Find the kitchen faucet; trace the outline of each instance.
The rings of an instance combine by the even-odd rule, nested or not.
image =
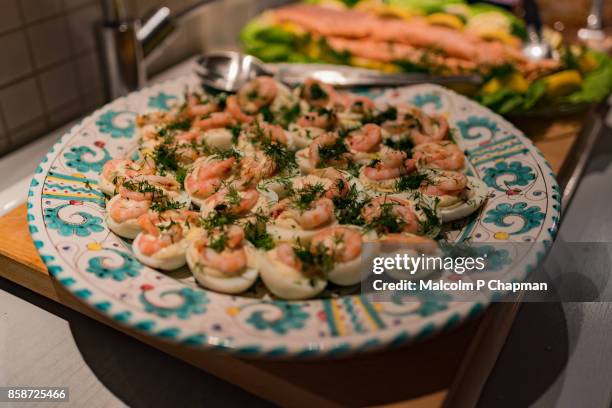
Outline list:
[[[106,84],[106,97],[111,100],[141,88],[145,85],[147,76],[147,66],[160,54],[165,45],[170,42],[170,38],[181,21],[203,4],[208,3],[215,0],[201,0],[173,15],[168,7],[161,7],[155,10],[144,20],[129,18],[126,11],[125,2],[121,0],[102,0],[103,20],[97,27]]]

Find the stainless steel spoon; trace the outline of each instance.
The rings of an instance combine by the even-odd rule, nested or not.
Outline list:
[[[356,69],[333,65],[319,64],[303,64],[296,66],[289,64],[279,64],[276,68],[269,67],[255,57],[231,51],[210,53],[206,54],[199,58],[197,72],[203,84],[211,88],[227,92],[235,92],[248,81],[258,76],[267,75],[272,76],[281,82],[291,85],[296,85],[311,77],[321,80],[337,87],[410,85],[424,83],[451,84],[468,84],[479,85],[484,81],[479,75],[439,76],[419,73],[409,74],[386,74],[364,69]]]
[[[542,35],[542,24],[539,9],[535,0],[524,0],[523,4],[524,10],[524,17],[528,38],[523,47],[523,54],[530,60],[535,61],[552,58],[553,54],[551,46],[545,41]]]

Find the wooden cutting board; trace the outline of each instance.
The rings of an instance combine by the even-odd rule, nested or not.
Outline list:
[[[414,408],[441,407],[451,384],[468,350],[474,348],[473,341],[486,324],[480,325],[481,318],[474,320],[453,331],[405,348],[357,357],[323,361],[274,361],[248,360],[202,351],[157,340],[118,325],[80,302],[49,276],[32,242],[26,223],[26,206],[22,205],[0,219],[0,275],[46,297],[63,304],[132,336],[150,345],[201,368],[258,396],[284,406],[311,406],[326,407],[349,406],[386,406]],[[582,116],[573,116],[553,121],[530,121],[520,125],[541,150],[556,173],[570,155],[581,125]]]

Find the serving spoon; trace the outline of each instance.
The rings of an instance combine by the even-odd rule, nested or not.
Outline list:
[[[524,0],[523,4],[524,10],[524,17],[527,33],[527,40],[523,47],[523,54],[529,59],[533,61],[538,61],[544,59],[548,59],[553,57],[552,47],[548,43],[542,36],[542,24],[539,9],[536,0]]]
[[[233,51],[207,53],[199,58],[196,72],[205,86],[225,92],[235,92],[249,81],[259,76],[272,76],[281,82],[292,86],[301,83],[308,78],[315,78],[337,87],[378,86],[386,86],[409,85],[424,83],[451,84],[466,84],[479,85],[484,81],[481,76],[475,74],[455,76],[440,76],[421,73],[401,74],[387,74],[365,69],[352,68],[348,69],[342,66],[322,64],[302,64],[298,66],[290,64],[280,64],[276,67],[269,67],[256,57]]]

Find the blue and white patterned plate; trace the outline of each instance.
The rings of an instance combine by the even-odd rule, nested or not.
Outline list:
[[[98,188],[98,174],[107,160],[133,154],[136,147],[134,119],[137,113],[168,108],[171,103],[180,102],[186,87],[197,89],[197,78],[188,76],[140,91],[114,101],[89,116],[67,134],[51,149],[38,168],[32,181],[28,202],[28,223],[36,246],[50,273],[74,295],[113,320],[152,336],[201,348],[222,350],[246,356],[271,357],[324,357],[400,345],[449,329],[484,309],[491,299],[461,303],[450,296],[425,295],[408,298],[399,296],[392,302],[376,303],[358,295],[294,302],[224,295],[199,288],[190,276],[169,276],[144,266],[133,257],[129,244],[111,233],[104,223],[104,197]],[[515,279],[522,279],[535,266],[554,237],[559,220],[560,194],[552,172],[542,155],[519,130],[491,111],[453,92],[434,85],[421,85],[405,88],[369,91],[376,101],[411,102],[431,112],[444,113],[455,130],[455,139],[467,151],[471,171],[485,181],[490,191],[488,200],[482,209],[459,227],[454,236],[459,239],[469,238],[474,242],[531,242],[531,248],[525,255]]]

